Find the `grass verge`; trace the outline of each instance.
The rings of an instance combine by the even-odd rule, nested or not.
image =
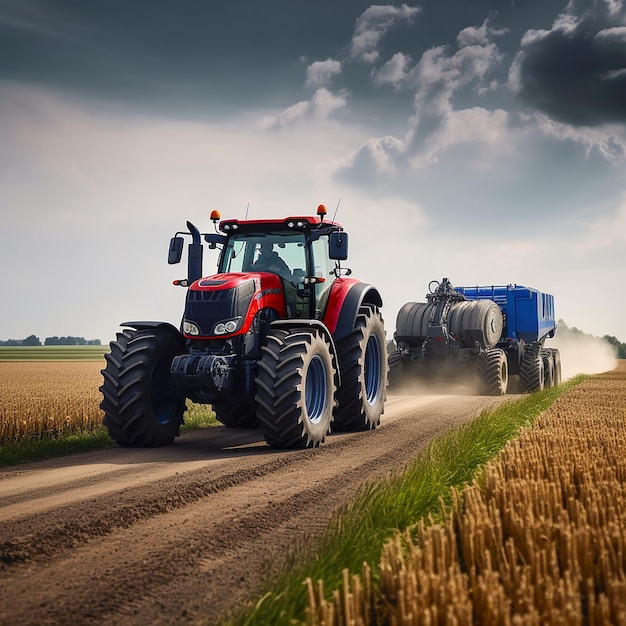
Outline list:
[[[301,564],[284,573],[270,585],[254,607],[246,607],[239,613],[223,620],[220,624],[243,626],[274,624],[306,623],[305,613],[309,595],[304,580],[322,581],[324,589],[333,590],[340,587],[345,567],[354,573],[360,573],[364,562],[378,564],[384,542],[398,530],[402,531],[429,515],[436,521],[441,515],[441,502],[451,505],[452,489],[469,483],[478,469],[498,454],[505,444],[527,426],[559,396],[588,377],[579,376],[563,384],[504,404],[492,411],[484,412],[469,423],[437,439],[401,473],[380,482],[368,484],[358,492],[353,502],[339,511],[315,549],[294,557],[293,561]]]
[[[108,430],[104,427],[99,427],[90,431],[81,432],[57,437],[43,436],[39,438],[26,438],[15,441],[4,442],[0,447],[0,466],[5,466],[63,456],[76,453],[116,446],[115,442],[108,436]]]
[[[5,441],[0,446],[0,467],[64,456],[77,453],[113,447],[117,445],[109,436],[107,428],[102,425],[93,429],[69,434],[62,434],[55,436],[44,434],[35,438],[24,438],[17,441]],[[185,423],[181,428],[181,433],[188,431],[215,426],[219,424],[216,419],[214,413],[209,406],[189,403],[185,417]]]

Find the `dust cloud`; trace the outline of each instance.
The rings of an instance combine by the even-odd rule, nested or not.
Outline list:
[[[560,351],[562,370],[562,379],[566,380],[578,374],[592,374],[605,372],[614,369],[617,365],[616,349],[606,340],[567,327],[563,328],[560,325],[554,338],[546,340],[545,346],[556,348]]]

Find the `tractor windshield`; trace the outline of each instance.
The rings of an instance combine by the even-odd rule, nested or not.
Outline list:
[[[286,280],[296,282],[306,275],[306,252],[304,234],[299,232],[281,233],[266,232],[268,233],[247,233],[230,237],[225,248],[220,268],[220,272],[251,272],[260,271],[276,273]]]

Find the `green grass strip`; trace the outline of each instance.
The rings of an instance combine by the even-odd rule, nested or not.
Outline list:
[[[369,484],[360,489],[352,503],[341,510],[333,519],[313,554],[303,554],[296,559],[301,565],[285,573],[273,582],[254,609],[247,609],[220,622],[225,625],[254,625],[306,623],[305,610],[309,601],[304,582],[308,576],[315,582],[322,580],[327,594],[340,587],[343,568],[359,575],[365,560],[371,567],[376,578],[383,545],[397,530],[402,531],[429,515],[436,519],[441,515],[441,500],[450,506],[452,488],[468,484],[484,464],[497,455],[508,441],[518,435],[521,428],[531,425],[537,416],[551,405],[556,398],[584,380],[586,376],[580,376],[561,385],[505,403],[493,410],[481,413],[477,418],[437,439],[401,473],[379,482]]]
[[[5,466],[63,456],[76,453],[111,447],[117,444],[108,436],[108,430],[104,427],[99,427],[94,430],[60,436],[55,438],[44,436],[37,438],[6,442],[0,446],[0,466]]]

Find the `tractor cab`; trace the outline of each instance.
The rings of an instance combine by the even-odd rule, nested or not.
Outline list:
[[[218,265],[218,275],[260,275],[262,295],[276,293],[275,280],[268,280],[262,275],[270,273],[279,277],[284,298],[287,318],[322,319],[329,293],[334,282],[340,275],[348,275],[350,270],[341,268],[340,261],[347,259],[348,236],[338,223],[324,221],[325,207],[321,204],[317,213],[318,217],[303,216],[269,220],[224,220],[219,223],[219,230],[224,234],[202,234],[191,224],[187,222],[193,242],[189,244],[188,267],[188,278],[174,282],[179,285],[189,287],[202,276],[202,236],[211,248],[222,247]],[[170,263],[179,263],[183,250],[183,233],[177,233],[170,243]],[[214,211],[210,217],[216,225],[220,219],[219,212]]]
[[[279,276],[283,285],[288,317],[300,317],[321,320],[328,293],[340,271],[330,245],[330,234],[340,232],[338,225],[317,225],[317,228],[310,228],[310,223],[299,220],[287,221],[302,224],[300,228],[293,227],[283,230],[285,223],[273,224],[239,224],[235,233],[230,233],[224,246],[218,267],[219,273],[272,273]],[[342,233],[346,241],[347,235]]]

